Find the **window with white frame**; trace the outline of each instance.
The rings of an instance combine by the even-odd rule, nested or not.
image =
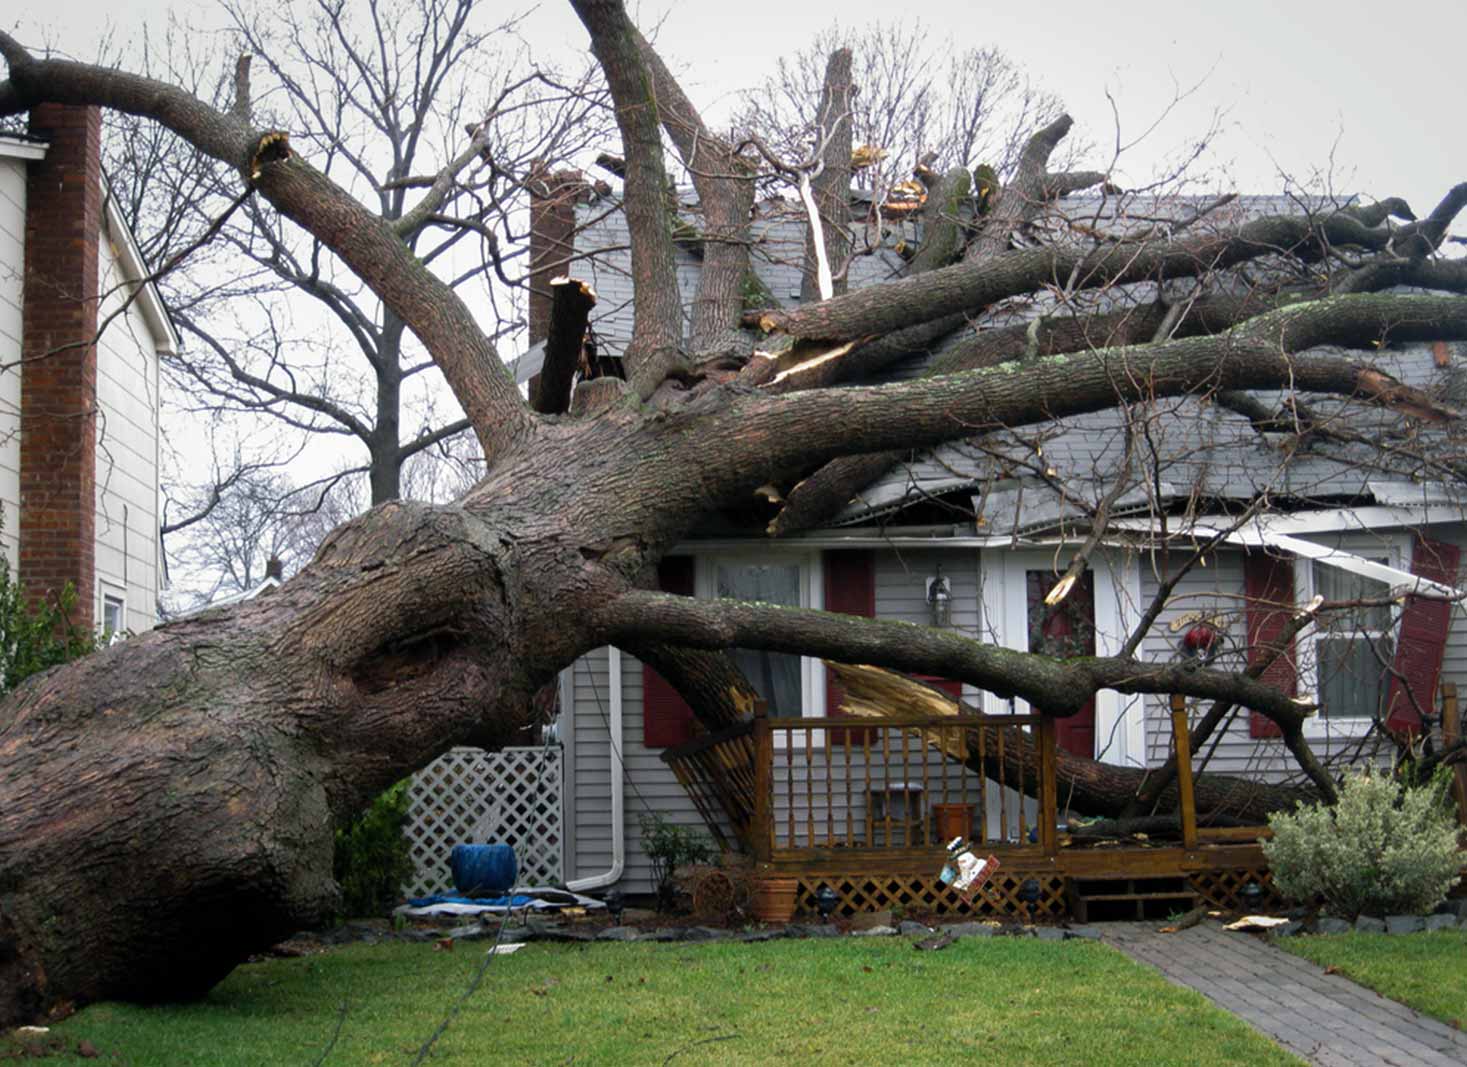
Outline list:
[[[734,599],[794,607],[819,607],[818,558],[807,554],[782,555],[726,553],[699,557],[698,592],[702,597]],[[770,717],[798,717],[808,714],[824,714],[820,707],[818,659],[762,650],[734,649],[731,654],[745,676],[767,703]]]
[[[1355,603],[1352,607],[1326,612],[1301,636],[1301,681],[1305,693],[1312,692],[1319,705],[1319,723],[1365,725],[1383,713],[1395,652],[1397,615],[1387,598],[1392,590],[1389,582],[1349,571],[1326,560],[1299,560],[1296,569],[1296,593],[1301,604],[1307,604],[1317,595],[1327,603]],[[1403,569],[1404,545],[1374,539],[1352,544],[1348,539],[1332,547],[1369,561]]]
[[[123,638],[126,625],[125,617],[126,609],[125,597],[119,592],[114,592],[103,589],[101,600],[100,622],[103,642],[109,644]]]

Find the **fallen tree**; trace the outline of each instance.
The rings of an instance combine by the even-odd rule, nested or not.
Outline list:
[[[951,631],[732,601],[698,601],[650,592],[658,560],[705,516],[849,456],[935,445],[989,427],[1019,427],[1127,403],[1258,387],[1331,394],[1417,418],[1452,418],[1452,411],[1363,362],[1311,348],[1467,338],[1467,308],[1458,296],[1363,293],[1290,303],[1225,328],[887,385],[788,390],[759,388],[741,322],[753,161],[707,129],[618,2],[575,0],[614,97],[626,161],[625,200],[637,297],[625,384],[609,378],[569,415],[546,415],[526,405],[469,307],[414,256],[393,225],[345,193],[291,147],[288,132],[256,126],[246,77],[229,109],[218,109],[172,86],[112,69],[38,57],[1,32],[0,117],[48,105],[101,106],[156,120],[238,173],[240,188],[321,241],[417,336],[441,370],[485,452],[485,477],[453,505],[383,504],[333,532],[310,565],[271,596],[162,627],[27,681],[0,705],[0,1026],[103,997],[148,999],[201,993],[249,953],[329,914],[337,895],[330,873],[331,831],[381,788],[460,742],[500,745],[519,737],[534,693],[585,652],[613,641],[659,668],[713,730],[734,720],[751,691],[722,650],[757,647],[941,675],[1072,715],[1100,688],[1231,701],[1270,717],[1296,739],[1308,708],[1260,681],[1231,671],[1144,662],[1130,655],[1062,660],[994,647]],[[1048,284],[1064,261],[1010,248],[1007,235],[989,236],[978,259],[766,318],[838,361],[846,338],[905,328]],[[1306,215],[1207,248],[1139,245],[1071,265],[1119,280],[1142,261],[1169,276],[1271,253],[1323,225]],[[659,120],[696,178],[712,237],[687,327],[675,272]],[[1467,187],[1458,187],[1430,219],[1406,233],[1380,223],[1344,234],[1360,256],[1424,257],[1440,240]],[[1098,803],[1135,787],[1072,768]],[[1211,808],[1237,811],[1223,785]],[[560,411],[559,381],[539,401]],[[1025,213],[999,205],[1004,226]]]

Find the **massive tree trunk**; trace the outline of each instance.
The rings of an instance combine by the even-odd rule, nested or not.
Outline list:
[[[1371,367],[1307,349],[1324,344],[1370,349],[1388,339],[1467,339],[1467,309],[1458,297],[1355,295],[1280,307],[1215,334],[1114,347],[873,388],[766,390],[736,378],[750,338],[739,330],[738,288],[747,271],[752,167],[706,128],[615,0],[573,0],[607,74],[627,152],[626,210],[637,290],[625,396],[617,382],[593,404],[576,392],[570,414],[543,415],[525,404],[468,306],[414,256],[391,221],[374,215],[291,150],[284,134],[251,126],[247,86],[227,113],[172,87],[125,73],[35,57],[1,32],[0,117],[46,102],[98,105],[152,117],[239,173],[242,184],[327,245],[417,337],[438,365],[485,450],[487,476],[453,506],[381,505],[333,533],[305,571],[267,597],[163,627],[28,681],[0,704],[0,1026],[99,997],[155,998],[201,992],[246,954],[327,913],[336,897],[330,873],[331,828],[384,786],[464,740],[495,746],[519,738],[533,694],[578,656],[612,641],[656,663],[715,727],[726,725],[747,689],[722,653],[735,646],[806,654],[950,677],[1067,715],[1102,688],[1233,701],[1269,716],[1294,738],[1309,708],[1244,674],[1116,656],[1060,660],[995,647],[945,629],[730,601],[701,601],[649,592],[657,561],[704,517],[842,457],[911,448],[1157,398],[1248,388],[1314,390],[1440,420],[1455,413]],[[1218,238],[1116,243],[1097,252],[1007,251],[768,317],[769,325],[814,343],[847,342],[968,312],[1080,271],[1091,284],[1197,274],[1256,256],[1349,243],[1363,252],[1385,249],[1388,268],[1435,245],[1467,194],[1463,185],[1425,223],[1388,232],[1362,215],[1266,220]],[[706,207],[708,251],[688,332],[674,276],[658,122],[680,148]],[[1100,809],[1124,789],[1102,769],[1071,766],[1068,776]],[[1031,190],[1000,217],[1006,228],[1036,199]],[[1222,792],[1210,806],[1239,813]]]

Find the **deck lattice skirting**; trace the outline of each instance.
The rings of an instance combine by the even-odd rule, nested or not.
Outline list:
[[[505,843],[514,847],[519,870],[518,884],[540,886],[559,884],[563,879],[563,755],[559,746],[510,748],[493,753],[470,747],[456,747],[413,776],[409,791],[410,804],[405,834],[409,838],[416,871],[402,891],[412,897],[453,891],[448,853],[458,843]]]

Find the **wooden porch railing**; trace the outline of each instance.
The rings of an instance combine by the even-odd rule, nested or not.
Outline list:
[[[772,718],[757,710],[753,723],[755,781],[752,844],[756,858],[765,861],[835,854],[849,856],[859,850],[931,851],[943,847],[952,828],[976,844],[1026,847],[1052,855],[1056,844],[1056,795],[1053,720],[1037,714],[866,718]],[[1031,731],[1038,737],[1037,759],[1017,760],[1004,757],[1035,745],[1019,743],[1019,734]],[[967,767],[969,763],[992,769],[986,780]]]
[[[757,722],[749,720],[664,750],[661,757],[687,792],[705,823],[723,848],[732,847],[722,829],[725,821],[744,848],[754,850],[753,838],[757,768],[754,737]]]

